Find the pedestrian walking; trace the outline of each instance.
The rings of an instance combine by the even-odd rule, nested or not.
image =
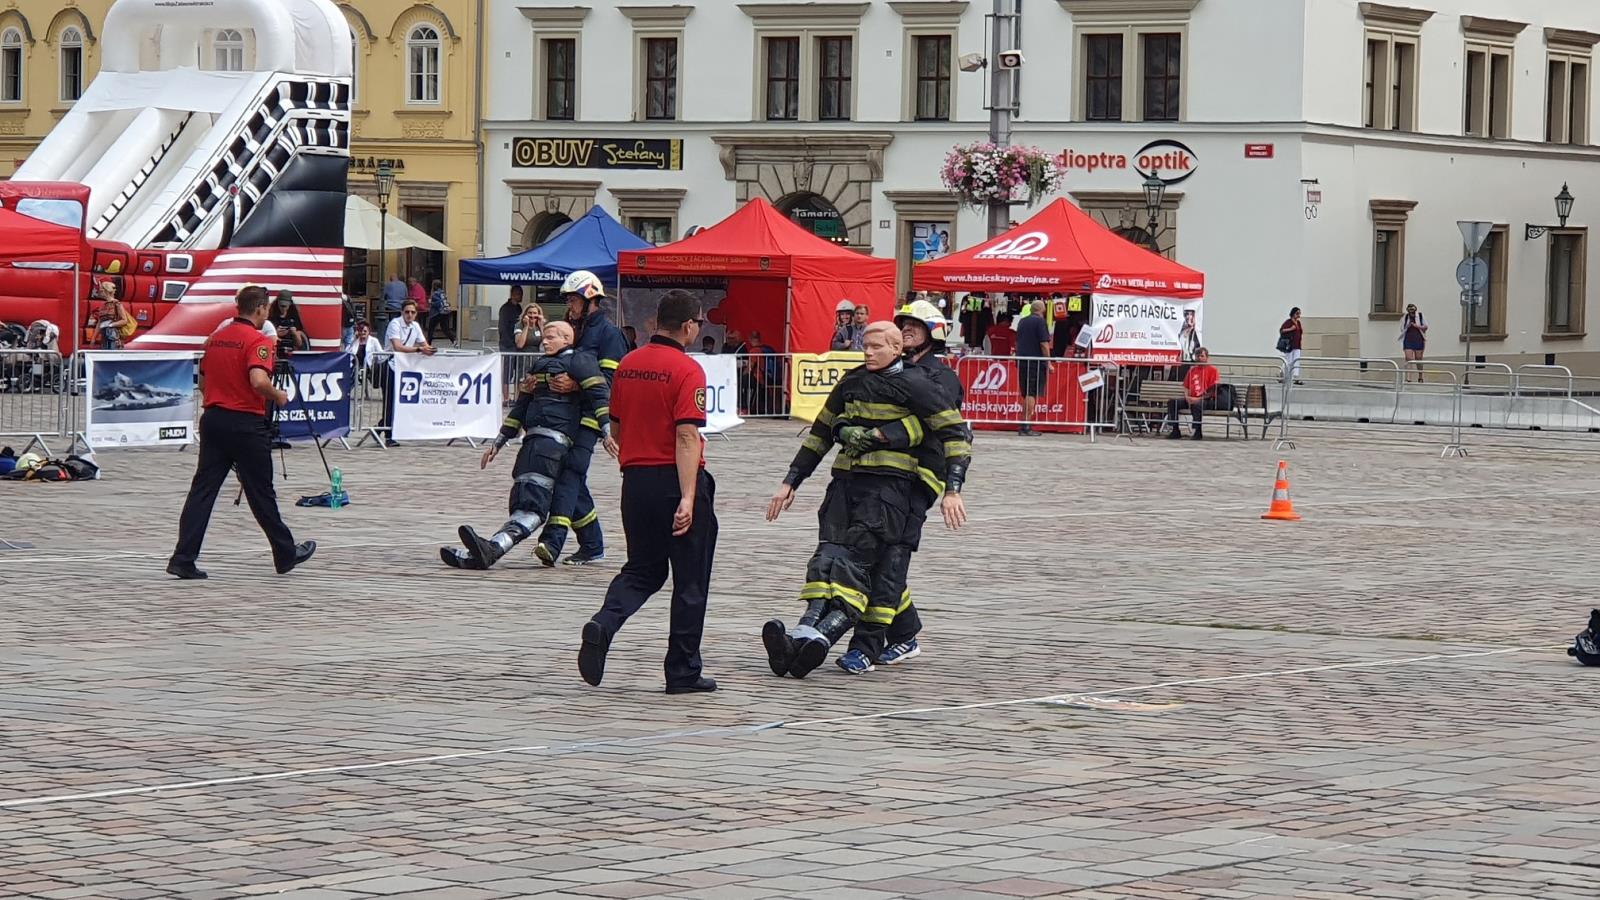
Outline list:
[[[312,540],[297,544],[278,511],[273,483],[268,403],[286,407],[289,395],[274,385],[272,377],[276,361],[276,341],[260,332],[268,316],[269,299],[265,288],[247,285],[236,294],[237,318],[208,338],[199,366],[198,388],[205,402],[199,425],[199,450],[197,468],[180,517],[178,541],[165,571],[184,581],[208,578],[196,565],[216,499],[229,471],[235,471],[255,519],[267,537],[277,573],[285,574],[311,558],[317,545]]]
[[[611,400],[612,434],[622,471],[621,512],[628,560],[610,584],[602,607],[583,628],[578,661],[579,674],[590,686],[602,683],[608,650],[618,630],[673,575],[669,641],[664,667],[667,694],[715,691],[716,682],[702,674],[701,646],[708,589],[719,529],[714,508],[715,479],[704,468],[704,442],[698,430],[706,424],[706,381],[702,367],[683,351],[693,343],[701,327],[699,300],[683,290],[670,290],[660,299],[656,314],[657,332],[645,346],[625,357],[617,371]]]
[[[1300,383],[1300,361],[1302,349],[1304,327],[1301,321],[1301,308],[1292,307],[1289,316],[1281,326],[1277,349],[1285,358],[1285,364],[1290,377],[1298,384]]]
[[[1022,422],[1018,433],[1022,435],[1036,435],[1040,433],[1034,428],[1034,418],[1037,402],[1046,392],[1049,363],[1047,359],[1050,336],[1045,320],[1046,301],[1037,298],[1026,308],[1017,328],[1016,339],[1016,351],[1022,410]]]
[[[1428,325],[1424,317],[1415,304],[1408,304],[1401,326],[1401,338],[1405,360],[1416,365],[1418,383],[1424,383],[1423,361]],[[1409,382],[1409,372],[1406,377]]]

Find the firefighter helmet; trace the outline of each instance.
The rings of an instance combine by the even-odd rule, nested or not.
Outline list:
[[[940,342],[947,340],[950,329],[948,319],[928,300],[916,300],[901,309],[896,315],[894,321],[897,326],[903,326],[905,318],[920,321],[927,327],[931,341]]]
[[[856,307],[855,302],[848,299],[841,299],[836,306],[836,313],[853,313]]]
[[[593,273],[586,270],[578,270],[571,273],[566,279],[561,288],[561,294],[566,295],[576,294],[587,300],[605,296],[603,282]]]

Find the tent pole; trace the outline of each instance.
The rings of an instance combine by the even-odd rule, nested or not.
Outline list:
[[[786,357],[791,352],[790,341],[790,334],[792,326],[793,280],[792,275],[787,279],[786,298],[784,341],[783,351]]]

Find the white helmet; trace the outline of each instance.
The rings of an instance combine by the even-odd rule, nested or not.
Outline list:
[[[595,274],[586,270],[578,270],[571,273],[564,282],[561,288],[562,295],[576,294],[587,300],[605,296],[603,284]]]
[[[848,299],[842,299],[836,306],[836,313],[853,313],[856,306],[854,302]]]

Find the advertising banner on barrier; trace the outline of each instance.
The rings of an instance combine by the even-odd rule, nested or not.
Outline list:
[[[706,407],[707,424],[702,433],[713,434],[722,433],[744,424],[744,420],[738,415],[737,374],[737,358],[731,355],[708,355],[696,354],[692,356],[705,372],[707,387]]]
[[[84,436],[95,447],[180,446],[195,442],[197,359],[192,352],[130,352],[85,353],[85,399]]]
[[[499,354],[481,355],[444,355],[426,356],[415,353],[395,354],[396,372],[394,417],[392,435],[395,440],[439,440],[492,437],[497,434],[503,418],[502,406],[501,361]]]
[[[1192,359],[1194,350],[1202,345],[1202,300],[1119,294],[1095,293],[1093,297],[1092,350],[1094,356],[1124,363],[1147,364],[1168,364]]]
[[[957,361],[956,369],[965,392],[961,414],[975,430],[1014,431],[1023,422],[1018,363],[1049,367],[1044,376],[1044,395],[1038,398],[1034,415],[1034,427],[1040,431],[1064,433],[1082,433],[1086,430],[1083,424],[1086,420],[1087,402],[1077,377],[1085,371],[1084,365],[1061,361],[1002,358],[965,357]]]
[[[832,389],[847,372],[863,363],[864,355],[858,351],[837,351],[823,354],[794,354],[790,380],[791,417],[808,422],[814,421]]]
[[[354,380],[354,356],[348,353],[298,353],[289,358],[294,374],[286,388],[290,398],[289,405],[276,411],[281,438],[288,441],[310,440],[313,435],[321,441],[343,437],[350,432],[351,402]]]

